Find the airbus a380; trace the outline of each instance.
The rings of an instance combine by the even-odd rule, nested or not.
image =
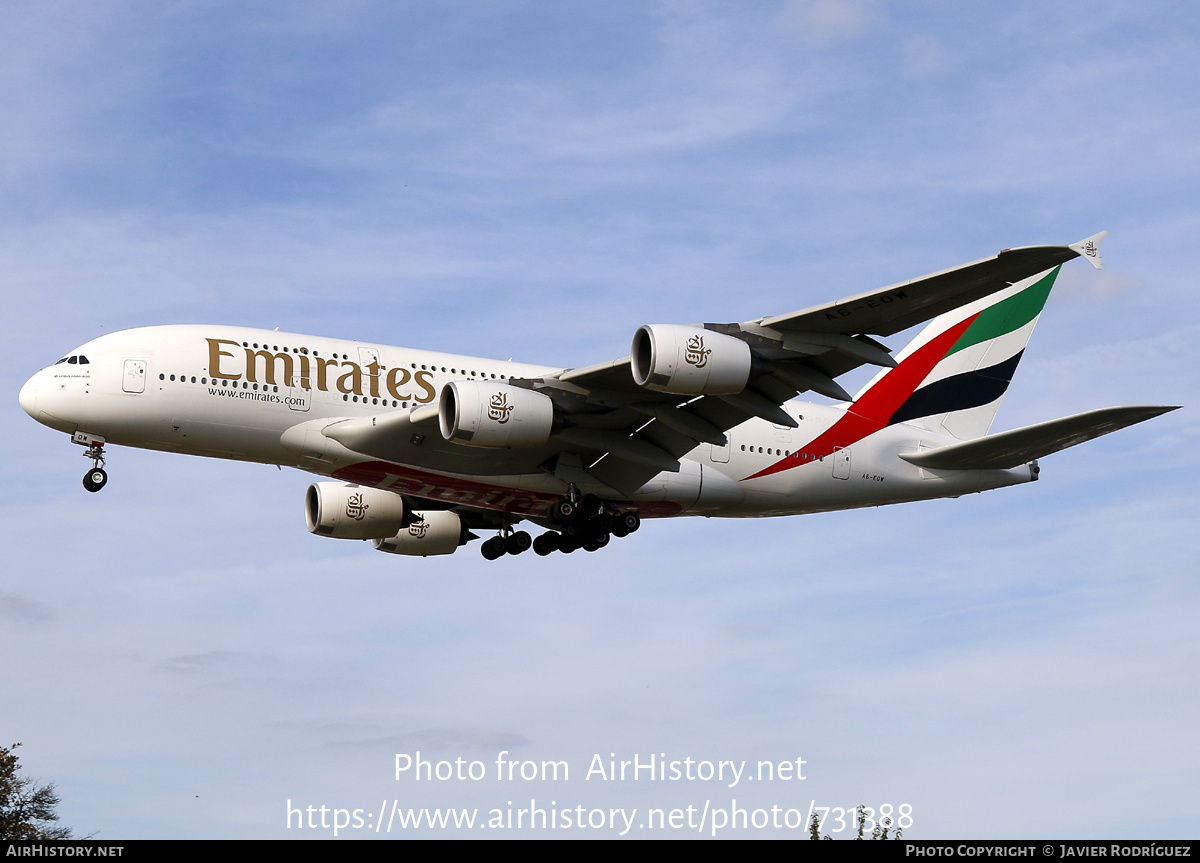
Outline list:
[[[83,486],[94,493],[108,482],[103,462],[111,444],[295,467],[331,478],[308,487],[304,510],[309,531],[326,537],[370,540],[379,551],[420,556],[450,554],[484,531],[496,531],[481,547],[488,560],[533,549],[540,555],[597,549],[638,529],[642,519],[684,515],[731,517],[781,516],[947,497],[1035,481],[1040,457],[1175,409],[1167,405],[1103,408],[994,435],[987,433],[1062,264],[1081,255],[1099,269],[1103,232],[1073,245],[1016,248],[946,271],[793,313],[728,324],[649,324],[636,329],[630,356],[584,368],[563,369],[242,327],[185,325],[130,329],[93,339],[33,376],[20,391],[20,404],[38,422],[71,435],[92,462]],[[835,379],[865,363],[881,367],[879,373],[853,398]],[[879,340],[928,320],[928,326],[895,357]],[[795,400],[809,390],[842,404],[829,406]],[[535,538],[515,527],[524,519],[546,529]]]

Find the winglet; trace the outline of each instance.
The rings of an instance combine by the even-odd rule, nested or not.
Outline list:
[[[1086,259],[1097,269],[1102,269],[1102,263],[1099,248],[1100,244],[1108,234],[1108,231],[1103,231],[1069,246],[1073,250]]]

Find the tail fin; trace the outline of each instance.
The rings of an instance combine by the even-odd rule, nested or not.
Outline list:
[[[905,421],[964,440],[983,437],[989,429],[1060,269],[1056,267],[936,318],[897,356],[898,367],[881,372],[859,393],[851,410],[860,414],[872,414],[889,425]]]

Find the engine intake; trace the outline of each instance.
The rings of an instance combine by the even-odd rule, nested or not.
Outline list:
[[[656,324],[641,326],[634,336],[631,353],[633,378],[638,385],[653,391],[683,395],[725,395],[738,393],[744,390],[749,379],[753,363],[751,351],[746,342],[728,335],[690,326]]]
[[[515,448],[545,445],[555,428],[554,401],[541,393],[508,385],[475,381],[453,381],[443,386],[439,406],[439,426],[445,440],[478,447]]]
[[[334,482],[322,482],[311,485],[306,494],[305,515],[308,528],[313,534],[344,539],[372,539],[390,537],[411,523],[413,514],[400,495],[384,490]]]

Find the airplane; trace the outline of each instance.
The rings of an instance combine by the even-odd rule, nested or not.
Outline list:
[[[117,445],[293,467],[329,478],[308,487],[304,505],[307,528],[319,536],[370,541],[378,551],[415,556],[449,555],[479,537],[474,531],[496,531],[480,545],[483,557],[596,550],[639,529],[642,520],[677,516],[773,517],[957,496],[1038,480],[1041,457],[1176,409],[1157,405],[1109,407],[991,435],[987,434],[1062,264],[1081,256],[1099,270],[1102,232],[1072,245],[1012,248],[972,263],[799,311],[740,323],[650,324],[636,329],[629,356],[583,368],[565,369],[258,329],[215,325],[152,326],[102,335],[33,375],[19,393],[20,404],[31,417],[83,446],[92,466],[82,481],[89,493],[105,487],[107,446]],[[835,379],[866,363],[881,369],[854,397]],[[879,340],[925,321],[925,328],[896,356]],[[841,404],[805,403],[796,398],[809,390]],[[516,527],[524,520],[544,529],[536,538]]]

